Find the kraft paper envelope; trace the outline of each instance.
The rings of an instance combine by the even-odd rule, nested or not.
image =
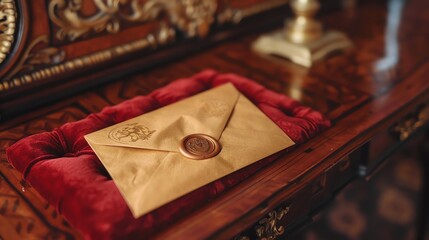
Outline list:
[[[273,122],[244,96],[237,90],[229,83],[204,92],[129,120],[84,136],[87,141],[110,174],[130,208],[136,218],[149,212],[171,201],[211,182],[279,151],[294,144],[292,140]],[[191,134],[197,133],[206,134],[218,140],[222,148],[220,153],[212,158],[201,160],[188,159],[179,151],[181,139]]]

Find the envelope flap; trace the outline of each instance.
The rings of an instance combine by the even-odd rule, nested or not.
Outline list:
[[[201,93],[137,117],[87,135],[85,137],[87,141],[96,144],[111,146],[117,146],[178,152],[181,139],[189,134],[201,133],[209,135],[216,139],[219,139],[227,123],[236,104],[240,94],[231,83],[229,83]]]

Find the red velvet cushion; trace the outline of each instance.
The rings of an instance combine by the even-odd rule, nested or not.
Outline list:
[[[180,217],[202,205],[255,172],[275,159],[273,155],[196,190],[156,210],[135,220],[125,202],[114,183],[83,137],[84,135],[172,103],[200,92],[231,81],[238,90],[246,96],[266,114],[298,144],[313,136],[322,129],[330,126],[330,122],[319,113],[285,96],[270,91],[248,79],[232,74],[221,74],[208,70],[189,78],[176,80],[170,84],[153,92],[147,96],[139,96],[112,107],[107,107],[99,113],[90,115],[85,119],[72,123],[68,123],[53,131],[34,135],[19,141],[8,149],[7,154],[8,159],[15,168],[23,173],[23,177],[65,217],[87,239],[133,238],[147,236],[176,218]]]

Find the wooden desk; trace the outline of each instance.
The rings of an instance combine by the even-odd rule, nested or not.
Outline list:
[[[414,132],[419,132],[427,126],[429,99],[429,16],[426,12],[429,7],[427,0],[391,1],[362,1],[355,8],[332,12],[322,17],[325,26],[343,31],[353,40],[355,47],[346,53],[334,56],[317,64],[309,70],[294,65],[282,60],[258,56],[249,48],[260,32],[233,39],[185,58],[178,59],[163,66],[128,76],[109,84],[87,91],[53,104],[33,110],[21,116],[0,123],[0,236],[5,239],[79,239],[80,235],[59,216],[35,190],[21,181],[21,175],[9,165],[5,158],[5,149],[18,140],[29,135],[50,130],[65,123],[81,119],[90,113],[99,111],[106,106],[116,104],[138,95],[143,95],[179,77],[189,76],[208,67],[223,72],[232,72],[248,77],[269,88],[292,97],[326,114],[333,121],[333,126],[289,153],[202,208],[177,221],[158,235],[161,240],[167,237],[174,239],[231,238],[244,239],[256,236],[255,228],[260,229],[260,234],[277,237],[282,232],[280,226],[286,226],[286,231],[302,220],[341,187],[358,174],[365,175],[377,168],[388,153],[397,148]],[[273,225],[256,222],[261,219],[268,219]]]

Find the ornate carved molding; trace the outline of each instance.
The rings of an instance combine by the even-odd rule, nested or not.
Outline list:
[[[48,43],[48,36],[44,35],[37,38],[31,42],[27,49],[23,54],[20,60],[17,65],[14,69],[10,71],[6,77],[8,79],[20,73],[27,72],[34,70],[37,66],[60,64],[65,58],[65,52],[57,48],[51,47],[42,48],[41,50],[34,51],[36,46],[42,43]],[[4,83],[0,83],[0,91],[8,88],[9,86],[6,80]],[[16,82],[15,85],[19,86],[21,82]]]
[[[104,50],[82,57],[65,61],[63,62],[65,55],[61,50],[54,48],[46,48],[33,53],[34,46],[41,42],[47,41],[47,37],[45,36],[40,37],[31,44],[18,65],[8,76],[9,80],[0,82],[0,92],[14,88],[25,84],[53,77],[79,69],[89,67],[126,55],[130,53],[147,49],[152,49],[165,44],[175,39],[175,33],[173,29],[169,28],[164,25],[156,34],[150,34],[145,38]],[[30,72],[27,72],[35,69],[36,67],[45,64],[51,65],[51,66]]]
[[[65,61],[65,51],[54,47],[47,47],[40,50],[35,48],[41,43],[48,43],[48,36],[42,36],[36,39],[29,45],[17,64],[0,82],[0,92],[9,90],[25,84],[51,78],[80,69],[97,65],[131,53],[158,47],[176,39],[176,31],[183,33],[188,37],[205,36],[209,31],[211,25],[215,22],[222,24],[229,22],[237,23],[243,18],[248,17],[250,13],[239,10],[231,9],[228,4],[229,0],[149,0],[145,1],[133,0],[93,0],[98,9],[98,14],[83,17],[80,13],[82,6],[82,0],[49,0],[49,17],[59,28],[56,34],[57,38],[73,40],[98,31],[114,32],[119,31],[121,22],[142,22],[154,20],[160,16],[168,16],[168,20],[161,21],[161,28],[154,33],[148,34],[145,38],[97,52],[81,57]],[[252,14],[283,4],[288,0],[272,0],[249,9]],[[218,10],[218,1],[222,2],[222,9]],[[14,0],[1,0],[7,4]],[[123,12],[124,8],[129,10]]]
[[[16,28],[17,16],[17,11],[15,5],[14,0],[1,0],[0,3],[0,64],[6,59],[14,43],[14,36]]]
[[[216,0],[149,0],[144,2],[137,0],[92,0],[99,11],[91,16],[85,16],[81,13],[82,7],[82,0],[51,0],[49,3],[49,17],[54,24],[59,27],[55,36],[60,40],[66,39],[73,41],[88,35],[101,32],[116,33],[120,31],[122,22],[136,22],[143,23],[148,21],[152,21],[159,17],[164,13],[168,16],[170,23],[176,28],[190,37],[198,36],[203,37],[209,32],[210,25],[215,21],[215,15],[218,5]]]
[[[175,33],[178,29],[189,37],[206,35],[209,31],[210,25],[214,22],[214,18],[217,8],[217,0],[179,0],[175,1],[169,0],[150,0],[143,3],[137,0],[93,0],[99,11],[96,15],[84,18],[79,15],[82,5],[82,0],[50,0],[49,5],[49,15],[52,21],[60,27],[56,36],[61,39],[66,38],[73,40],[95,31],[102,31],[115,32],[121,28],[117,19],[128,21],[146,21],[153,20],[166,11],[170,22],[161,22],[161,27],[156,33],[150,34],[146,37],[129,43],[117,46],[64,62],[65,54],[61,49],[50,47],[35,52],[34,48],[40,43],[48,43],[48,36],[41,36],[32,42],[14,69],[8,73],[4,81],[0,82],[0,92],[20,86],[24,84],[54,77],[58,75],[99,64],[133,52],[139,51],[149,48],[154,48],[172,41],[177,37]],[[222,23],[237,20],[234,10],[228,9],[218,14],[222,16]],[[120,10],[125,7],[129,8],[127,14]]]

